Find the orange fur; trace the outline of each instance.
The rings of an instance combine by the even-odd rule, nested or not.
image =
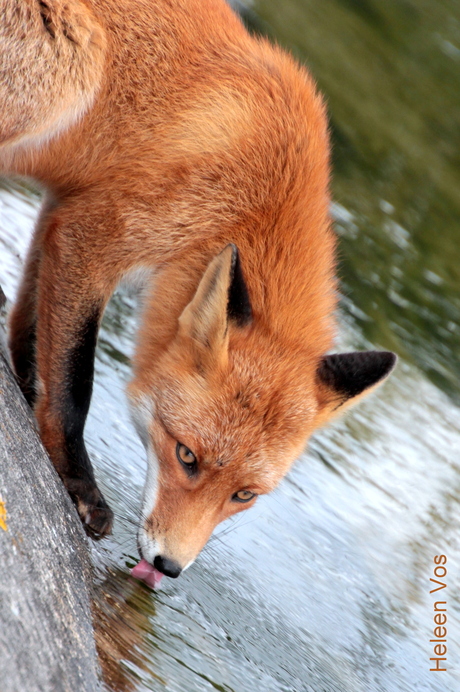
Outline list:
[[[248,34],[239,19],[222,0],[73,0],[67,4],[62,0],[25,0],[21,17],[9,9],[10,72],[26,69],[18,56],[25,40],[33,73],[26,86],[26,119],[20,117],[21,103],[13,98],[7,123],[0,128],[0,166],[4,172],[32,177],[48,189],[48,199],[27,264],[23,289],[11,319],[11,349],[23,389],[28,388],[25,342],[36,337],[37,399],[35,409],[44,443],[85,520],[103,535],[111,522],[90,478],[84,489],[75,480],[75,460],[66,442],[73,422],[63,425],[62,400],[79,395],[65,390],[71,359],[81,359],[86,326],[97,320],[118,281],[134,269],[153,269],[134,361],[134,377],[129,392],[146,445],[159,459],[156,498],[141,528],[144,538],[182,566],[193,559],[218,521],[245,507],[230,498],[243,487],[258,493],[270,491],[285,473],[315,427],[331,413],[316,372],[333,339],[336,298],[334,240],[329,217],[329,144],[325,108],[310,75],[282,50]],[[226,320],[230,259],[227,243],[237,246],[252,309],[251,323],[240,327]],[[174,456],[177,439],[191,449],[200,461],[200,476],[188,478]],[[221,274],[199,284],[213,257]]]

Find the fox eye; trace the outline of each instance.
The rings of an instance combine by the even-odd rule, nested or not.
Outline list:
[[[196,467],[197,461],[195,456],[191,450],[183,444],[178,442],[176,446],[176,455],[179,461],[182,465],[186,469],[188,473],[193,473],[196,471]]]
[[[232,496],[232,500],[235,501],[243,503],[249,502],[251,500],[255,497],[255,493],[253,493],[247,490],[240,490]]]

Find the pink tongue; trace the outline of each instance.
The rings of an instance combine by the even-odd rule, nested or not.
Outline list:
[[[153,589],[157,588],[160,584],[161,580],[164,575],[152,566],[143,558],[131,571],[131,575],[136,578],[143,581],[149,585]]]

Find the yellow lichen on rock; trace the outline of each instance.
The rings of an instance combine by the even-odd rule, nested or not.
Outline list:
[[[0,499],[0,528],[1,528],[7,532],[8,528],[6,521],[7,514],[6,509],[5,502]]]

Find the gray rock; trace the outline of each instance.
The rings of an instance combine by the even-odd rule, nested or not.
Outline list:
[[[0,678],[0,692],[89,692],[100,689],[90,603],[92,572],[87,541],[77,514],[37,435],[32,414],[14,379],[0,344]]]

